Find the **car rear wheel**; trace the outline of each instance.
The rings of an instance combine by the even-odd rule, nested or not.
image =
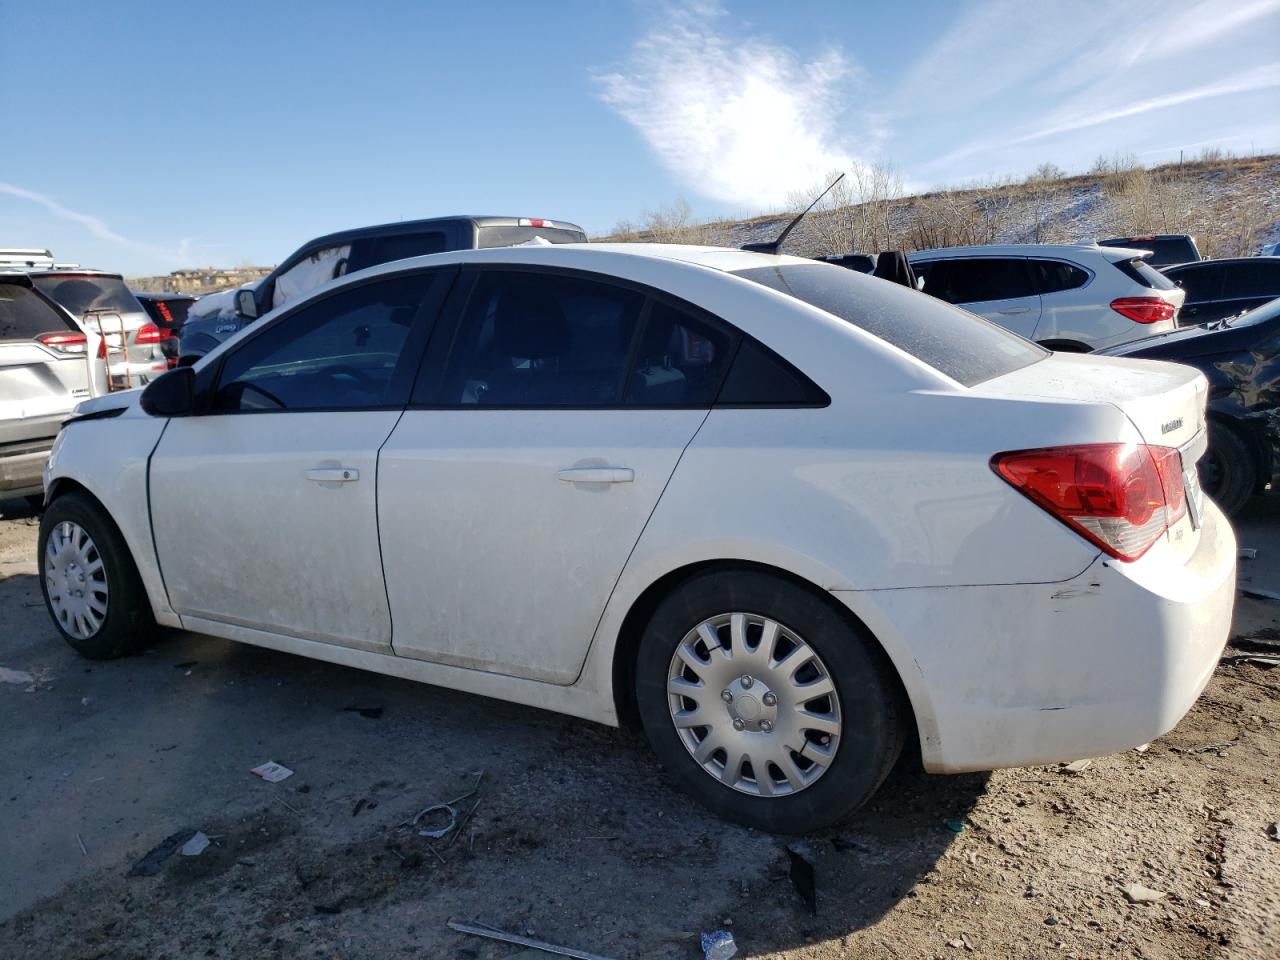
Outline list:
[[[902,750],[906,712],[897,679],[879,646],[826,599],[786,579],[758,571],[742,569],[702,573],[685,582],[657,607],[641,640],[636,673],[637,702],[645,731],[658,757],[680,785],[725,819],[772,832],[804,833],[837,823],[861,807],[881,784]]]
[[[1214,500],[1226,515],[1234,516],[1248,503],[1258,485],[1258,466],[1247,445],[1235,429],[1222,422],[1212,422],[1209,428],[1210,435],[1208,449],[1199,464],[1200,480],[1205,493]]]
[[[114,523],[91,498],[77,491],[55,499],[46,509],[40,523],[38,555],[41,587],[49,613],[62,636],[77,652],[94,659],[108,659],[132,653],[146,644],[154,634],[155,623],[146,594],[127,546]]]

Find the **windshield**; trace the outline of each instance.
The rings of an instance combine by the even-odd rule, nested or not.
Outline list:
[[[1035,363],[1049,354],[1045,349],[981,318],[921,292],[839,267],[823,264],[751,268],[735,274],[791,296],[831,314],[899,348],[964,385],[971,386]]]
[[[32,277],[34,285],[43,293],[61,305],[74,315],[81,317],[92,311],[105,311],[122,314],[143,313],[142,307],[127,288],[121,278],[88,274],[56,274]]]
[[[1265,304],[1252,310],[1236,315],[1225,318],[1219,322],[1224,326],[1234,327],[1242,327],[1272,320],[1280,316],[1280,298],[1272,300]]]

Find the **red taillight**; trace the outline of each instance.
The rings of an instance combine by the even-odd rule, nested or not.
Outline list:
[[[76,332],[53,332],[38,335],[34,338],[47,347],[57,352],[67,354],[83,354],[87,348],[87,338],[84,333]]]
[[[1180,453],[1175,448],[1116,443],[1083,445],[1011,452],[995,456],[990,463],[997,474],[1052,515],[1118,560],[1138,560],[1165,531],[1185,514],[1186,506]]]
[[[1113,300],[1109,307],[1116,312],[1137,323],[1150,324],[1173,319],[1176,313],[1176,307],[1171,303],[1159,297],[1126,297]]]
[[[164,330],[153,323],[147,323],[139,328],[135,336],[135,343],[140,345],[151,344],[157,344],[175,336],[172,331]]]

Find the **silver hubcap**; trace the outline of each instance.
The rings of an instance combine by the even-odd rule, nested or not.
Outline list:
[[[45,581],[50,607],[55,617],[66,632],[77,639],[89,639],[100,630],[107,614],[108,588],[103,560],[94,542],[85,530],[73,521],[63,521],[52,530],[47,543],[45,557]]]
[[[776,621],[755,614],[725,613],[703,621],[682,639],[671,660],[667,686],[670,715],[681,739],[695,761],[710,775],[736,790],[756,796],[772,797],[792,794],[811,786],[829,767],[835,757],[842,728],[839,700],[832,680],[820,657],[801,637]]]

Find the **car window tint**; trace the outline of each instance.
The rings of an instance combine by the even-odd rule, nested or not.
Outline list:
[[[1085,270],[1062,261],[1039,259],[1030,260],[1037,279],[1040,294],[1049,294],[1083,287],[1089,280],[1089,275]]]
[[[1049,352],[1025,339],[972,314],[898,284],[886,283],[845,269],[822,264],[788,265],[737,270],[736,275],[774,289],[825,311],[897,347],[964,385],[973,385],[1029,365],[1049,356]]]
[[[1230,263],[1222,265],[1225,275],[1222,296],[1226,298],[1270,298],[1280,296],[1280,264],[1261,260],[1250,262]]]
[[[941,291],[928,291],[951,303],[973,303],[1027,297],[1036,295],[1030,272],[1026,260],[1019,258],[951,258]]]
[[[1135,282],[1150,289],[1166,290],[1175,288],[1175,284],[1171,278],[1171,273],[1169,277],[1140,257],[1127,260],[1113,261],[1112,266]]]
[[[1176,271],[1169,271],[1166,276],[1182,287],[1186,293],[1187,304],[1215,300],[1221,297],[1223,274],[1221,264],[1208,264],[1201,266],[1195,266]]]
[[[829,396],[810,379],[792,365],[764,346],[749,338],[744,338],[734,359],[732,367],[717,398],[717,404],[723,406],[826,406],[830,401]]]
[[[651,304],[630,370],[624,399],[626,403],[639,406],[710,406],[714,400],[731,352],[731,336],[724,330],[713,326],[668,303],[655,300]]]
[[[946,281],[945,274],[950,262],[943,260],[933,260],[931,261],[912,261],[911,266],[917,278],[917,288],[927,293],[946,299],[936,292],[944,288]]]
[[[372,240],[370,244],[369,260],[365,267],[401,259],[443,252],[446,247],[445,233],[438,231],[398,236],[379,237]]]
[[[417,274],[390,278],[348,288],[306,305],[237,347],[228,357],[220,375],[215,407],[221,410],[282,410],[376,408],[386,403],[388,389],[412,322],[431,281],[440,274]]]
[[[139,303],[120,278],[96,275],[64,275],[35,276],[32,281],[37,289],[78,317],[94,312],[113,314],[139,314],[144,312]]]
[[[446,405],[515,407],[610,406],[620,403],[627,361],[645,297],[636,291],[574,276],[498,270],[482,272],[465,308],[444,378],[441,402]]]
[[[42,333],[65,332],[73,328],[70,322],[30,289],[14,284],[0,284],[0,340],[17,339],[28,340]]]

